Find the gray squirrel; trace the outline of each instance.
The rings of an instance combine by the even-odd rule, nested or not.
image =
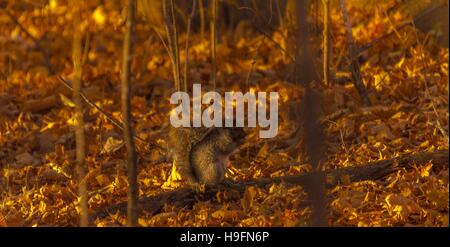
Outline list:
[[[203,184],[216,184],[221,182],[224,178],[228,158],[231,153],[241,144],[245,137],[245,133],[243,129],[238,127],[226,128],[213,127],[209,128],[203,127],[194,128],[186,127],[182,127],[176,128],[171,126],[168,132],[167,144],[170,157],[176,162],[177,170],[181,176],[187,183],[192,185]]]

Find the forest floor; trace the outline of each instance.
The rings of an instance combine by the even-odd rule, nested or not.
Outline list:
[[[11,13],[28,32],[39,40],[39,46],[6,15],[0,13],[0,226],[74,226],[78,225],[77,186],[74,169],[75,149],[74,128],[75,124],[72,92],[59,82],[58,74],[70,79],[72,71],[73,14],[71,8],[51,0],[42,10],[34,6],[14,7]],[[326,150],[321,165],[325,170],[364,165],[370,162],[437,150],[448,150],[448,49],[440,47],[432,38],[410,26],[394,31],[393,23],[400,23],[408,17],[399,14],[391,21],[378,9],[386,9],[393,1],[385,1],[374,9],[349,5],[349,14],[354,26],[353,34],[358,45],[368,44],[387,33],[398,33],[377,42],[361,54],[361,72],[373,106],[363,106],[349,76],[344,25],[338,10],[331,12],[332,45],[332,73],[340,78],[328,86],[315,82],[313,87],[321,97],[322,121],[326,135]],[[311,171],[302,147],[302,137],[295,134],[299,126],[291,114],[298,110],[302,97],[302,88],[292,80],[293,64],[278,46],[289,48],[289,32],[279,28],[268,36],[250,29],[240,32],[223,32],[217,48],[218,85],[224,85],[227,91],[244,89],[246,84],[254,91],[278,91],[280,95],[280,125],[277,137],[269,140],[258,139],[258,129],[249,129],[245,147],[230,159],[226,176],[233,181],[301,174]],[[402,169],[382,179],[342,183],[328,190],[329,204],[329,224],[333,226],[449,226],[449,168],[435,169],[431,160],[425,163],[412,164],[415,169]],[[242,195],[232,190],[218,192],[215,197],[197,202],[191,207],[167,205],[157,214],[142,212],[139,216],[140,226],[306,226],[312,209],[303,203],[309,199],[302,186],[283,183],[259,187],[250,185]],[[164,146],[166,141],[161,133],[168,124],[169,98],[173,88],[170,59],[159,39],[144,22],[138,22],[132,60],[133,87],[132,110],[137,135],[148,142]],[[81,26],[91,34],[85,50],[82,80],[86,96],[117,119],[121,119],[120,92],[120,75],[124,22],[124,14],[107,3],[103,6],[87,5]],[[89,207],[90,213],[127,200],[126,151],[121,139],[122,133],[102,113],[87,106],[86,122]],[[158,161],[165,155],[155,150],[147,150],[142,142],[137,142],[139,162],[139,193],[141,197],[156,195],[168,189],[161,188],[170,176],[172,163]],[[189,74],[192,82],[209,82],[211,68],[209,38],[201,39],[200,34],[191,33]],[[112,212],[107,216],[93,220],[91,224],[97,226],[120,226],[126,224],[126,214]],[[180,35],[181,60],[185,57],[185,35]],[[56,74],[51,74],[45,63],[47,57]],[[317,59],[317,69],[321,70],[320,55]],[[46,56],[39,47],[49,51]],[[320,47],[320,34],[317,39]]]

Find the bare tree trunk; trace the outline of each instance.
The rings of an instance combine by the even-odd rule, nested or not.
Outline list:
[[[302,81],[305,89],[305,93],[301,108],[303,117],[302,122],[306,151],[309,158],[309,162],[313,168],[311,178],[306,185],[306,189],[311,200],[313,209],[311,217],[311,226],[327,226],[327,221],[325,187],[325,179],[323,174],[319,169],[319,162],[322,157],[323,135],[321,127],[319,123],[316,109],[318,104],[317,99],[317,95],[313,95],[313,92],[310,87],[310,82],[314,80],[316,75],[315,70],[313,57],[309,43],[310,33],[308,27],[307,19],[309,0],[296,1],[297,33],[297,43],[298,51],[296,52],[297,70],[297,79]]]
[[[329,10],[329,0],[322,0],[323,10],[323,73],[324,81],[326,85],[330,85],[329,76],[330,59],[330,55],[331,53],[330,48],[331,46],[329,42],[329,36],[330,38],[329,29],[329,19],[330,15]]]
[[[363,83],[359,64],[357,60],[358,56],[357,50],[356,50],[353,38],[351,26],[348,14],[346,8],[345,0],[340,0],[341,10],[344,20],[346,28],[347,36],[347,41],[351,65],[351,71],[354,85],[360,96],[362,101],[365,106],[370,106],[371,102],[369,98],[365,87]]]
[[[217,4],[217,0],[212,0],[211,13],[212,13],[210,22],[211,38],[211,57],[212,61],[211,78],[214,91],[216,88],[216,48],[217,36],[216,32],[217,32],[216,28],[217,28],[216,24]]]
[[[127,164],[129,188],[128,193],[128,204],[127,208],[128,226],[137,226],[137,221],[138,217],[137,212],[138,192],[137,177],[137,160],[135,146],[133,138],[131,108],[130,110],[131,101],[130,99],[131,85],[130,81],[131,75],[130,67],[131,63],[131,56],[132,34],[134,26],[135,0],[129,0],[128,5],[128,16],[126,24],[126,30],[123,48],[123,61],[121,87],[122,113],[124,120],[124,136],[127,152]]]
[[[86,165],[85,163],[86,149],[83,112],[83,102],[80,95],[82,85],[81,82],[82,67],[81,41],[80,18],[80,12],[78,9],[75,13],[75,27],[73,43],[73,57],[74,73],[73,98],[75,105],[75,111],[77,124],[75,133],[76,141],[76,167],[78,183],[79,202],[80,214],[80,226],[85,227],[89,225],[88,214],[87,187],[85,178],[86,176]],[[75,3],[76,6],[78,3]]]

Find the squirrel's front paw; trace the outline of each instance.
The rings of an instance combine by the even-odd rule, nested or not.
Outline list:
[[[198,194],[204,193],[206,191],[206,187],[205,184],[195,183],[187,185]]]

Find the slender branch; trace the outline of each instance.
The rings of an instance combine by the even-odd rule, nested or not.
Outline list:
[[[178,41],[178,37],[176,27],[175,17],[174,6],[173,0],[163,0],[163,10],[164,16],[165,22],[164,20],[165,27],[168,43],[169,53],[172,63],[172,68],[175,90],[180,92],[181,86],[180,69],[179,56]],[[169,4],[166,2],[169,1]]]
[[[37,49],[43,53],[44,55],[45,65],[50,73],[50,74],[54,74],[54,71],[50,61],[50,53],[45,49],[44,48],[41,43],[40,40],[35,37],[17,20],[7,9],[1,8],[0,7],[0,11],[1,11],[10,18],[15,25],[28,37],[32,40]]]
[[[205,39],[204,38],[205,22],[204,5],[203,0],[199,0],[199,6],[200,22],[201,40]]]
[[[195,15],[196,4],[197,0],[193,0],[191,13],[190,14],[188,18],[187,25],[186,39],[185,46],[185,52],[186,54],[184,68],[184,91],[187,92],[188,88],[187,86],[188,82],[188,77],[189,71],[188,73],[189,54],[189,40],[191,28],[191,22]]]
[[[40,46],[40,41],[29,32],[8,10],[3,8],[0,8],[1,11],[10,18],[13,23],[28,37],[36,44],[34,45]]]
[[[425,91],[426,96],[430,99],[430,101],[433,112],[436,118],[436,126],[443,136],[447,143],[449,142],[449,138],[448,135],[442,126],[439,120],[439,115],[436,108],[434,101],[434,99],[431,95],[428,84],[428,77],[427,75],[424,81]],[[413,20],[412,18],[411,23],[414,29],[415,39],[416,37],[416,42],[420,48],[420,54],[419,58],[422,63],[424,68],[425,68],[429,71],[431,71],[429,66],[428,63],[426,63],[424,55],[424,51],[423,47],[424,47],[425,40],[424,43],[420,43],[414,19]]]
[[[174,51],[173,51],[175,59],[176,65],[175,63],[176,69],[176,71],[179,83],[178,87],[180,91],[181,85],[181,75],[180,60],[180,56],[178,38],[178,34],[175,16],[175,7],[174,0],[170,0],[171,23],[172,25],[173,47]]]
[[[254,70],[254,67],[256,63],[256,60],[258,56],[258,50],[262,44],[263,44],[266,37],[264,35],[263,38],[259,44],[255,47],[255,54],[252,59],[251,64],[251,66],[249,72],[247,74],[245,82],[246,88],[247,93],[250,89],[249,82],[252,74]]]
[[[254,28],[260,33],[270,40],[275,46],[293,62],[298,65],[296,59],[284,48],[283,48],[281,44],[280,44],[271,37],[272,36],[260,28],[258,26],[254,25]]]
[[[112,116],[109,114],[99,106],[93,102],[81,91],[80,90],[79,94],[84,101],[92,108],[96,109],[98,111],[110,122],[117,128],[122,131],[124,130],[122,122],[116,119]],[[148,141],[145,140],[136,135],[133,135],[134,139],[140,142],[145,145],[147,150],[149,150],[152,148],[160,149],[161,150],[166,149],[156,144],[148,144]],[[61,76],[58,76],[58,80],[66,87],[73,92],[74,88],[70,85],[68,81]]]
[[[128,0],[128,16],[126,24],[126,31],[123,46],[123,61],[121,85],[122,114],[124,118],[124,135],[127,152],[127,159],[128,181],[129,184],[127,214],[128,219],[127,226],[137,226],[137,221],[138,217],[137,212],[138,195],[137,172],[137,161],[135,145],[132,137],[133,135],[132,126],[131,103],[130,97],[131,91],[131,82],[130,84],[131,76],[131,57],[132,36],[134,25],[135,0]]]
[[[91,33],[88,31],[87,30],[86,41],[85,39],[84,49],[82,55],[83,53],[82,58],[82,64],[84,65],[86,62],[88,58],[89,49],[91,37]]]
[[[155,28],[153,28],[155,32],[158,36],[162,43],[171,60],[171,62],[173,58],[169,47],[165,40],[164,39],[161,33]]]
[[[356,54],[357,57],[350,59],[356,59],[365,51],[371,48],[376,44],[389,37],[397,33],[395,31],[391,31],[389,32],[384,34],[377,38],[376,38],[369,43],[360,46],[357,51]],[[412,24],[409,22],[405,22],[395,28],[398,31]]]
[[[330,15],[329,10],[329,4],[330,6],[329,0],[322,0],[323,10],[323,76],[325,84],[326,85],[330,85],[329,77],[330,69],[329,70],[330,64],[330,58],[331,52],[330,50],[331,46],[329,40],[330,42],[329,27],[329,19]]]
[[[361,76],[360,66],[357,59],[358,55],[357,54],[357,49],[355,48],[355,44],[353,39],[352,30],[349,17],[346,9],[346,5],[345,0],[340,0],[341,10],[344,19],[347,35],[347,42],[349,53],[352,77],[353,77],[353,83],[364,105],[368,106],[372,105],[372,104],[368,96],[367,91],[362,80],[362,74]]]
[[[283,16],[281,12],[280,0],[275,0],[275,4],[278,18],[279,18],[279,23],[280,27],[284,28],[282,27],[284,27]]]
[[[79,6],[75,4],[77,10],[75,12],[75,28],[73,42],[73,51],[74,77],[73,98],[75,105],[75,111],[77,123],[75,131],[76,143],[76,167],[78,183],[78,190],[80,213],[80,227],[87,227],[89,223],[87,190],[86,177],[86,165],[85,161],[86,155],[86,141],[84,129],[83,107],[82,100],[80,96],[80,93],[82,85],[81,81],[82,69],[81,33],[80,26],[80,13]]]
[[[217,32],[216,28],[217,8],[217,0],[212,0],[211,13],[210,27],[211,39],[211,57],[212,63],[211,74],[211,78],[213,86],[213,90],[215,90],[217,85],[216,84],[216,48],[217,36],[216,32]]]

